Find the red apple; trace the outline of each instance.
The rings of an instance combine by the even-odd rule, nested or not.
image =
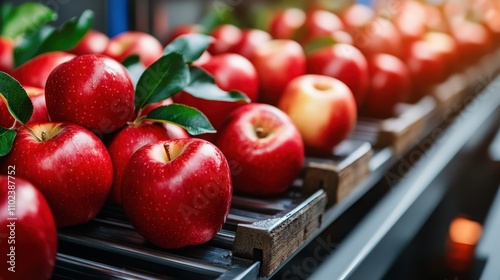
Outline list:
[[[457,43],[463,65],[473,62],[491,49],[493,42],[491,34],[487,29],[487,28],[479,23],[465,20],[451,22],[451,34]]]
[[[406,65],[398,58],[394,56],[386,54],[378,54],[371,57],[368,61],[370,80],[369,88],[362,108],[359,114],[375,117],[386,118],[394,116],[394,109],[397,104],[406,100],[410,94],[411,86],[411,77]]]
[[[307,13],[305,24],[305,38],[311,38],[323,36],[328,36],[332,34],[336,31],[344,30],[344,25],[339,17],[333,13],[325,10],[314,10]]]
[[[354,128],[356,123],[357,115],[356,102],[352,93],[346,85],[337,79],[320,75],[305,75],[295,79],[289,83],[282,96],[278,106],[282,110],[290,117],[300,132],[304,142],[306,150],[309,154],[321,156],[327,156],[331,155],[335,146],[348,137]]]
[[[190,138],[157,142],[146,146],[138,150],[132,157],[126,167],[122,183],[122,202],[125,212],[133,226],[145,239],[158,246],[166,248],[178,248],[205,243],[214,237],[224,224],[230,208],[232,193],[231,177],[228,163],[221,151],[214,145],[204,140],[195,138]]]
[[[113,164],[113,184],[110,196],[111,200],[116,203],[121,204],[121,186],[124,169],[132,156],[138,149],[148,144],[164,140],[170,140],[169,136],[165,127],[160,124],[142,122],[136,125],[128,125],[119,131],[113,138],[108,146],[108,150]]]
[[[203,33],[202,30],[203,29],[200,25],[194,24],[183,24],[185,25],[180,25],[173,29],[169,36],[164,44],[164,45],[168,45],[178,37],[182,35],[190,34],[195,33]]]
[[[375,18],[375,13],[371,7],[361,4],[353,4],[340,13],[340,17],[345,27],[348,32],[352,32],[366,25]]]
[[[53,70],[59,65],[72,59],[77,56],[66,52],[61,52],[57,51],[55,52],[51,52],[45,53],[35,57],[24,63],[13,71],[12,75],[21,85],[41,88],[45,88],[46,82],[48,77]]]
[[[275,39],[293,39],[297,36],[299,31],[304,25],[306,21],[306,13],[298,8],[288,8],[276,12],[271,19],[269,25],[269,32],[271,36]]]
[[[106,56],[97,54],[79,56],[57,67],[48,77],[45,96],[49,115],[52,121],[69,121],[83,126],[95,132],[102,133],[109,133],[118,129],[134,117],[134,87],[124,67],[116,61]]]
[[[208,52],[214,55],[226,53],[232,48],[238,44],[242,37],[242,31],[237,27],[233,25],[229,24],[218,25],[212,32],[211,35],[215,40],[210,44],[208,48]]]
[[[161,57],[163,53],[163,46],[157,39],[150,34],[138,31],[126,31],[112,38],[111,39],[104,53],[120,62],[132,55],[138,55],[141,63],[146,67],[148,67]]]
[[[425,7],[425,5],[419,2],[411,0],[412,1],[403,1],[399,8],[399,12],[393,20],[394,25],[395,25],[399,32],[404,45],[407,46],[413,42],[422,38],[426,30],[426,21],[427,13]]]
[[[271,40],[272,38],[270,34],[262,30],[256,29],[242,29],[241,40],[228,51],[239,54],[243,56],[248,59],[252,58],[253,53],[258,46],[263,43]]]
[[[104,53],[107,48],[109,41],[109,37],[103,33],[96,30],[89,30],[74,48],[69,51],[77,55],[92,54],[99,54]]]
[[[385,53],[394,55],[400,57],[403,51],[403,42],[398,30],[391,21],[380,17],[378,17],[363,26],[355,30],[351,33],[354,40],[354,46],[361,50],[364,55],[368,57],[378,53]]]
[[[30,119],[26,124],[31,124],[39,122],[48,122],[49,120],[45,99],[44,91],[43,89],[25,86],[24,88],[26,91],[33,105],[33,113]],[[14,119],[9,112],[5,103],[2,98],[0,101],[0,126],[7,128],[11,128],[14,124]]]
[[[412,86],[412,92],[409,101],[411,102],[415,102],[419,100],[430,92],[430,88],[445,78],[445,66],[441,55],[430,47],[430,45],[424,41],[417,41],[410,45],[405,58],[403,60],[407,66],[411,76]]]
[[[297,177],[304,163],[304,145],[300,134],[288,116],[272,105],[254,103],[244,105],[233,112],[222,129],[217,141],[217,145],[226,157],[231,166],[236,167],[231,170],[234,190],[249,194],[268,195],[280,193],[287,189]]]
[[[12,39],[5,37],[1,37],[0,35],[0,71],[7,72],[5,73],[11,74],[12,71],[14,67],[14,57],[13,53],[14,49],[14,42]]]
[[[446,33],[440,32],[428,32],[424,35],[423,39],[433,51],[439,54],[442,58],[443,64],[445,67],[445,76],[456,70],[455,66],[460,57],[457,44],[453,37]]]
[[[356,100],[358,107],[363,103],[369,84],[369,78],[367,61],[363,54],[358,49],[351,45],[347,44],[335,44],[330,46],[321,48],[309,54],[307,58],[308,73],[313,74],[323,75],[335,78],[341,81],[349,87]]]
[[[16,166],[16,175],[32,182],[44,195],[51,207],[58,227],[71,226],[86,223],[95,217],[100,210],[106,199],[111,188],[113,171],[111,159],[104,145],[94,134],[80,126],[69,123],[42,123],[29,126],[33,134],[25,127],[19,129],[11,151],[6,157],[5,166]]]
[[[192,65],[194,66],[201,67],[209,61],[211,60],[212,56],[208,51],[204,51],[200,57],[197,60],[193,61]]]
[[[271,40],[258,46],[255,50],[251,61],[254,65],[257,71],[260,83],[259,102],[266,103],[273,105],[277,104],[282,94],[284,89],[291,80],[306,73],[306,58],[303,49],[297,42],[290,40]]]
[[[259,85],[258,76],[255,68],[249,60],[237,54],[228,53],[215,56],[207,63],[202,66],[207,72],[213,75],[216,83],[220,88],[227,91],[234,90],[238,90],[246,94],[253,103],[257,100]],[[198,98],[184,92],[182,92],[174,96],[175,101],[198,109],[205,114],[215,129],[219,130],[227,117],[232,111],[243,104],[239,102],[231,102],[207,100]],[[214,133],[200,136],[207,140],[214,141],[216,136]]]
[[[427,31],[444,32],[446,33],[449,32],[449,27],[448,22],[445,17],[441,10],[438,6],[427,4],[429,5],[425,5],[426,15],[424,22]]]
[[[1,279],[23,280],[28,279],[50,279],[56,262],[57,244],[57,231],[51,210],[45,198],[31,183],[17,176],[17,171],[23,168],[23,166],[8,166],[5,170],[10,176],[0,175],[0,202],[2,206],[0,217],[0,248],[2,252],[2,267],[0,274]]]

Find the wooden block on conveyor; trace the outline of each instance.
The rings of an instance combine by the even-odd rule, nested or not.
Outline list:
[[[304,195],[312,194],[319,189],[324,189],[328,197],[328,206],[332,206],[342,200],[347,196],[363,181],[369,176],[370,172],[369,163],[372,153],[371,145],[366,142],[358,141],[349,139],[341,143],[335,150],[331,158],[314,158],[310,157],[306,158],[304,182],[302,188]]]
[[[442,112],[449,109],[458,102],[462,99],[467,91],[467,87],[466,80],[463,73],[457,73],[451,75],[443,82],[435,86],[431,94],[435,99],[437,103],[438,110]]]
[[[427,96],[422,99],[418,102],[414,104],[400,104],[399,113],[397,117],[386,119],[380,123],[380,128],[375,146],[380,148],[389,146],[393,148],[396,155],[404,151],[413,144],[415,140],[421,137],[426,125],[429,116],[437,107],[434,98]]]
[[[290,211],[286,211],[276,217],[268,219],[256,221],[248,224],[242,223],[237,225],[236,233],[233,245],[233,256],[247,259],[260,260],[260,276],[265,277],[271,274],[301,246],[314,232],[320,228],[327,200],[326,194],[323,190],[319,190],[295,207]]]

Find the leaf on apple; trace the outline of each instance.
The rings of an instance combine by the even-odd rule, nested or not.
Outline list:
[[[163,106],[159,107],[153,110],[147,115],[145,120],[156,122],[166,122],[175,124],[180,126],[184,128],[189,134],[194,135],[198,135],[206,133],[215,133],[216,131],[213,127],[210,122],[204,114],[195,108],[180,104],[169,104],[171,105]]]
[[[15,130],[10,130],[0,127],[0,156],[4,156],[8,154],[11,151],[15,137],[16,137],[17,133]]]
[[[0,30],[2,30],[4,24],[7,19],[7,18],[13,9],[13,4],[9,2],[4,2],[0,7]]]
[[[315,38],[309,42],[304,46],[304,50],[306,54],[310,54],[320,49],[337,44],[338,43],[334,38],[327,36],[320,36],[316,38]]]
[[[189,83],[189,70],[188,66],[184,61],[182,55],[177,53],[172,53],[162,57],[146,69],[139,79],[136,87],[135,100],[136,110],[143,109],[146,105],[167,99],[184,88]]]
[[[4,19],[2,16],[2,27],[0,33],[2,36],[14,39],[22,35],[39,29],[43,25],[56,20],[58,16],[56,12],[44,5],[34,2],[26,2],[14,8],[10,7],[11,11],[7,10],[8,13]],[[9,7],[5,8],[9,10]],[[2,15],[4,12],[2,9]]]
[[[94,12],[90,10],[85,10],[79,17],[75,17],[70,19],[57,28],[46,26],[44,26],[34,32],[29,34],[23,38],[21,42],[17,44],[14,50],[14,62],[16,67],[36,56],[40,54],[52,51],[63,51],[71,49],[79,42],[91,27],[93,20]]]
[[[24,124],[30,119],[33,112],[33,105],[25,89],[21,86],[19,82],[5,72],[0,72],[0,94],[6,103],[9,111],[14,118],[21,123]]]
[[[213,38],[209,36],[201,34],[188,34],[179,37],[165,47],[163,55],[167,55],[171,53],[177,53],[182,55],[185,62],[189,64],[195,61],[200,58],[203,53],[208,47],[213,40]]]
[[[227,92],[219,88],[215,83],[214,77],[204,70],[198,67],[190,67],[190,80],[188,85],[184,89],[184,91],[198,98],[210,100],[224,101],[229,102],[242,102],[249,103],[250,100],[245,94],[238,91],[231,91]]]

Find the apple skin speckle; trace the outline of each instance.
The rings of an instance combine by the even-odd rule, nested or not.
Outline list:
[[[12,165],[16,166],[16,175],[30,181],[43,193],[52,209],[58,227],[71,226],[86,223],[95,217],[105,202],[110,190],[112,182],[112,163],[109,155],[104,145],[93,133],[82,127],[71,123],[43,123],[30,126],[34,131],[42,129],[47,132],[51,127],[58,126],[60,130],[50,139],[40,142],[24,127],[19,130],[11,151],[5,159],[3,171],[6,167]]]
[[[48,77],[45,89],[48,113],[52,121],[71,122],[85,127],[93,132],[102,133],[110,133],[120,128],[134,118],[134,90],[133,85],[124,67],[113,59],[103,55],[91,54],[77,57],[56,67]]]
[[[147,241],[164,248],[178,248],[205,243],[214,237],[222,227],[229,212],[232,195],[232,183],[228,163],[220,150],[212,144],[205,140],[194,138],[188,138],[156,142],[145,146],[137,151],[126,166],[122,181],[122,205],[133,226]],[[168,144],[172,154],[177,154],[170,161],[157,159],[162,158],[156,154],[164,152],[164,144]]]

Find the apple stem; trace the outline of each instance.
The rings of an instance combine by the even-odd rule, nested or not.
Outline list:
[[[257,137],[260,138],[265,138],[267,136],[262,127],[258,127],[255,129]]]
[[[165,151],[167,156],[167,160],[170,161],[171,161],[171,158],[169,150],[169,144],[167,143],[165,143],[164,146]]]
[[[45,141],[45,134],[47,133],[43,132],[42,135],[42,139],[39,138],[34,131],[25,124],[21,122],[20,122],[24,128],[26,128],[31,135],[39,142],[41,142]]]

